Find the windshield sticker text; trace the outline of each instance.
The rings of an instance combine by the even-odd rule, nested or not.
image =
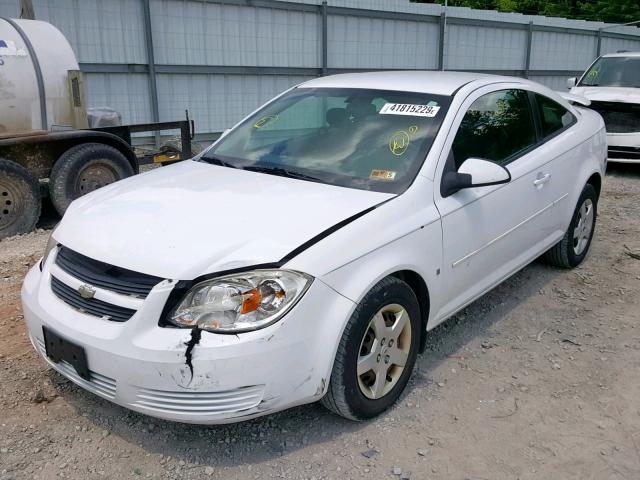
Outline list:
[[[394,115],[402,115],[426,117],[435,117],[440,108],[439,106],[410,104],[386,103],[380,110],[379,114]]]
[[[259,119],[254,125],[254,128],[258,129],[273,121],[276,121],[278,117],[276,116],[278,115],[269,115]]]
[[[397,171],[381,170],[375,169],[371,171],[369,178],[371,180],[394,181],[396,176]]]
[[[406,151],[410,143],[410,139],[409,134],[405,131],[401,130],[394,133],[391,137],[389,141],[389,147],[392,154],[398,156],[403,155]]]

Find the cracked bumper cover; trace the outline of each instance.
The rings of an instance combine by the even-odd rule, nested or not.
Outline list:
[[[341,332],[354,307],[353,303],[316,279],[302,299],[282,320],[264,329],[237,335],[223,335],[204,332],[192,351],[193,376],[186,362],[187,345],[191,337],[191,329],[159,328],[158,320],[173,285],[162,283],[154,289],[134,316],[125,323],[111,322],[74,310],[55,296],[51,290],[49,270],[46,265],[42,273],[37,266],[32,268],[25,279],[22,291],[23,311],[33,346],[53,368],[85,389],[127,408],[160,418],[191,423],[226,423],[254,417],[317,400],[324,394]],[[53,364],[45,355],[42,329],[43,325],[85,349],[91,376],[89,381],[80,378],[71,366],[65,363]]]

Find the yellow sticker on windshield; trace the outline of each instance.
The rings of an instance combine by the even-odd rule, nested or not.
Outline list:
[[[277,120],[277,115],[269,115],[259,119],[254,125],[254,128],[258,129],[271,122]]]
[[[395,171],[383,170],[379,170],[375,169],[371,171],[369,178],[371,180],[394,181],[397,172]]]
[[[410,142],[409,134],[405,131],[401,130],[394,133],[391,137],[389,141],[389,146],[391,153],[397,156],[404,154],[408,147]]]

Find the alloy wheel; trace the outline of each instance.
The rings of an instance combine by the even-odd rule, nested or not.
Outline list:
[[[573,243],[574,253],[579,256],[584,252],[587,247],[592,234],[594,222],[594,206],[591,199],[587,198],[582,204],[578,213],[578,221],[573,233]]]
[[[368,326],[360,346],[357,367],[358,384],[363,396],[373,400],[382,398],[393,389],[404,371],[410,351],[412,334],[410,317],[405,308],[397,304],[390,304],[380,309],[373,317]]]

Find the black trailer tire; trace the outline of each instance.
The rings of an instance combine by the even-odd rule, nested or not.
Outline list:
[[[59,215],[63,215],[72,201],[83,195],[114,182],[133,175],[134,171],[128,159],[116,148],[100,143],[84,143],[73,147],[63,153],[54,165],[50,174],[49,189],[52,202]]]
[[[0,239],[15,235],[29,232],[35,228],[41,212],[41,199],[38,180],[30,174],[26,169],[14,162],[0,158]]]

